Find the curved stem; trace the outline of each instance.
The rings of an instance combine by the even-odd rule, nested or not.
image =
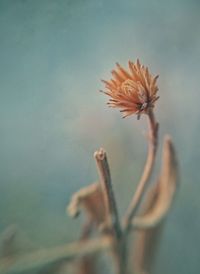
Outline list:
[[[168,213],[171,207],[175,197],[177,191],[178,183],[178,164],[176,159],[176,155],[172,141],[169,136],[165,136],[164,145],[163,144],[162,162],[161,173],[159,177],[156,186],[155,184],[151,190],[152,191],[148,191],[147,198],[147,205],[148,205],[145,209],[144,213],[140,216],[135,216],[132,221],[133,229],[137,228],[140,229],[146,229],[153,228],[157,226],[161,223]]]
[[[136,212],[139,206],[142,199],[147,186],[150,179],[155,161],[156,151],[157,151],[158,133],[158,123],[157,123],[152,109],[151,108],[147,114],[149,127],[148,146],[148,152],[146,161],[143,173],[139,183],[136,189],[136,191],[129,206],[127,213],[125,215],[124,224],[127,231],[131,228],[131,225],[132,219]]]

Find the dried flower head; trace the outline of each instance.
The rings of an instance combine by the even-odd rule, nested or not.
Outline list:
[[[149,109],[154,107],[155,101],[159,98],[157,95],[158,88],[156,83],[158,75],[154,77],[149,73],[148,68],[140,64],[139,60],[135,63],[129,61],[129,68],[130,72],[127,71],[116,62],[117,68],[111,72],[114,78],[109,81],[102,80],[105,84],[107,90],[102,92],[111,97],[108,103],[109,106],[115,108],[120,108],[124,115],[123,118],[128,116],[132,114],[137,114],[139,118],[142,113],[148,113]]]

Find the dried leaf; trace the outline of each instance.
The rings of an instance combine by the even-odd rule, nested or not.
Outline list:
[[[75,217],[80,213],[80,209],[84,209],[89,218],[90,219],[97,225],[99,225],[104,222],[105,218],[105,210],[103,202],[103,196],[100,184],[99,183],[95,183],[81,189],[76,193],[72,196],[71,201],[68,207],[68,212],[70,216]]]
[[[177,187],[177,166],[174,149],[171,141],[169,137],[166,137],[163,150],[163,162],[161,174],[157,184],[152,191],[155,192],[154,197],[154,201],[151,207],[146,211],[144,215],[133,218],[133,227],[140,228],[148,228],[156,226],[165,217],[169,210],[173,202],[176,193]]]
[[[169,137],[165,137],[162,159],[162,168],[160,177],[156,185],[152,187],[147,196],[145,205],[144,206],[142,216],[135,217],[133,221],[133,226],[141,229],[136,233],[136,237],[134,245],[134,269],[137,274],[146,273],[151,273],[158,244],[163,226],[163,222],[164,218],[168,212],[173,201],[177,188],[177,177],[178,177],[176,156],[172,142]]]

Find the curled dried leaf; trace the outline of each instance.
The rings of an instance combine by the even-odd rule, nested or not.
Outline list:
[[[157,184],[154,188],[153,192],[155,192],[154,202],[152,206],[144,215],[135,217],[133,220],[133,227],[140,228],[148,228],[156,226],[167,214],[174,200],[177,188],[177,179],[178,175],[177,162],[175,153],[173,145],[171,139],[167,136],[164,141],[163,154],[163,160],[161,174]]]
[[[99,183],[95,183],[81,189],[72,196],[71,201],[67,209],[68,212],[70,216],[75,217],[79,215],[81,209],[84,209],[89,218],[90,219],[96,224],[98,225],[104,222],[105,216],[105,210],[103,202],[103,196],[101,188]]]
[[[163,150],[162,161],[162,168],[160,177],[157,184],[151,188],[147,196],[142,215],[134,218],[133,223],[133,227],[140,229],[136,233],[136,238],[134,244],[134,268],[136,273],[151,273],[156,253],[164,222],[163,222],[172,204],[177,188],[177,179],[178,175],[177,168],[177,162],[175,153],[173,145],[171,140],[169,136],[165,137]]]

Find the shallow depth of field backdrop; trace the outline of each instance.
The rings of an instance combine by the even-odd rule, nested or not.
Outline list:
[[[92,0],[54,0],[35,1],[27,0],[7,1],[0,0],[0,217],[0,229],[1,233],[10,224],[17,225],[23,237],[30,238],[35,247],[49,247],[75,240],[79,232],[81,220],[72,220],[65,214],[65,208],[73,192],[97,179],[93,154],[94,150],[102,146],[107,150],[115,189],[120,207],[120,215],[124,211],[142,171],[146,153],[145,129],[146,125],[144,117],[138,122],[135,116],[122,120],[119,111],[108,109],[105,103],[107,98],[97,91],[103,87],[99,79],[108,79],[116,61],[127,67],[128,58],[135,61],[137,57],[155,73],[161,74],[158,81],[160,98],[154,110],[160,123],[160,136],[167,132],[173,136],[181,167],[181,187],[165,228],[158,257],[157,273],[168,274],[194,274],[199,272],[200,266],[199,256],[200,238],[200,181],[199,169],[200,155],[199,151],[200,115],[199,101],[200,53],[200,2],[196,0],[187,1],[175,0],[163,1],[155,0],[151,1],[127,0],[120,1]]]

